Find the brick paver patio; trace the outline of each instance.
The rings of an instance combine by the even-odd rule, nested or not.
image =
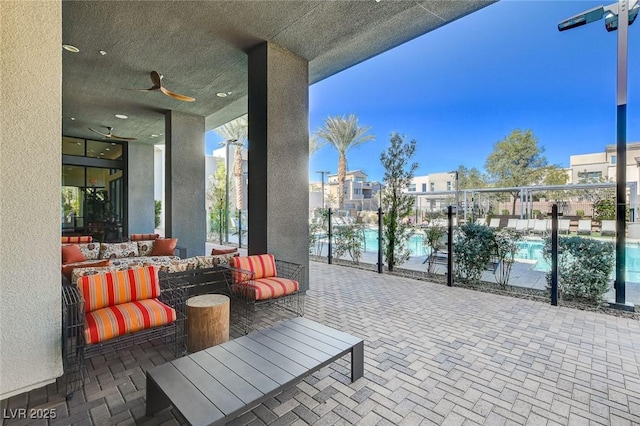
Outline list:
[[[343,267],[311,263],[311,289],[308,293],[306,316],[365,339],[365,377],[353,384],[349,384],[349,362],[343,359],[317,372],[295,387],[286,391],[232,422],[237,425],[336,424],[384,425],[393,424],[420,425],[496,425],[519,424],[544,425],[625,425],[640,424],[640,321],[551,306],[526,300],[499,296]],[[172,411],[167,410],[150,419],[144,417],[145,369],[171,358],[170,352],[160,345],[146,345],[108,359],[94,359],[91,368],[91,382],[67,404],[53,385],[10,399],[3,409],[47,407],[56,408],[58,417],[49,424],[99,425],[120,424],[179,424]],[[28,424],[27,421],[5,420],[6,425]]]

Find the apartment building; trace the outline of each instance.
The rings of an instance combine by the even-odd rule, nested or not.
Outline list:
[[[354,170],[352,171],[347,171],[344,184],[344,209],[361,211],[364,210],[377,210],[379,203],[377,196],[381,187],[381,183],[376,181],[368,181],[368,176],[363,170]],[[327,207],[337,207],[339,186],[337,174],[329,174],[328,181],[325,185],[325,198]]]
[[[617,159],[616,144],[606,145],[604,152],[575,155],[570,155],[570,183],[578,183],[586,181],[603,179],[608,180],[615,180],[616,176]],[[640,166],[640,142],[627,143],[626,173],[628,182],[638,182],[640,176],[639,172]]]

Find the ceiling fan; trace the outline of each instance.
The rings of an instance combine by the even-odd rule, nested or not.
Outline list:
[[[162,75],[155,71],[151,71],[150,75],[153,86],[148,89],[128,89],[131,90],[142,91],[144,92],[159,91],[166,95],[175,99],[187,102],[191,102],[195,101],[195,98],[187,96],[172,92],[165,88],[162,84],[163,75]]]
[[[113,127],[104,126],[107,130],[108,128],[108,133],[105,134],[105,133],[89,128],[89,130],[101,135],[106,138],[111,139],[121,140],[128,141],[132,141],[137,140],[137,138],[125,137],[118,136],[113,134],[112,131]]]

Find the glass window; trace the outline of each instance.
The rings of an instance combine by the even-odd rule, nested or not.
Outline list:
[[[614,165],[617,163],[617,156],[613,155],[615,156],[611,156],[611,164]]]
[[[452,188],[451,181],[447,181],[447,189],[449,192]]]
[[[435,191],[435,184],[436,183],[432,182],[430,184],[430,189],[431,191]]]
[[[416,190],[416,184],[409,184],[408,187],[408,191],[411,192],[415,192]]]
[[[122,144],[114,142],[104,142],[88,140],[87,143],[87,157],[107,159],[114,160],[121,160],[122,154]]]
[[[84,156],[85,154],[84,149],[85,151],[85,140],[81,139],[66,137],[62,137],[62,154],[67,155]]]
[[[426,183],[422,183],[422,192],[427,192],[427,185]]]

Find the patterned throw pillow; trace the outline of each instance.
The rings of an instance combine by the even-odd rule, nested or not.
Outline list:
[[[100,244],[91,242],[89,243],[84,243],[78,244],[79,249],[84,255],[87,260],[98,260],[100,251]]]
[[[155,233],[157,234],[131,234],[130,238],[130,242],[131,241],[154,240],[158,238],[159,238],[159,234]]]
[[[138,250],[138,246],[137,242],[125,242],[121,243],[102,243],[100,246],[100,259],[112,259],[130,257],[138,257],[139,253]]]
[[[141,241],[137,241],[139,256],[150,256],[153,250],[154,240],[139,240]]]
[[[84,255],[76,244],[69,245],[63,245],[61,250],[62,254],[62,265],[73,263],[82,262],[86,261],[86,257]]]

